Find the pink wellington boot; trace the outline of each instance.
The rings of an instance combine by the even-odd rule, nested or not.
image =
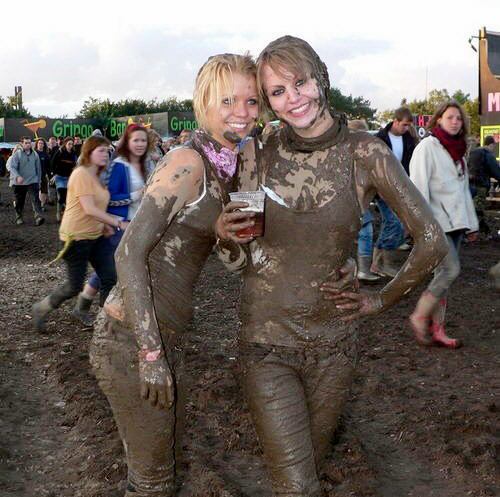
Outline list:
[[[443,347],[456,349],[461,347],[464,343],[459,339],[452,338],[446,335],[444,324],[444,318],[446,311],[447,301],[446,297],[439,300],[439,307],[438,311],[439,315],[439,320],[435,320],[433,315],[430,328],[432,335],[432,340],[435,344],[443,346]]]

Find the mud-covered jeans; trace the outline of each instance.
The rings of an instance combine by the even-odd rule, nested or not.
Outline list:
[[[452,283],[456,280],[460,273],[460,265],[459,252],[462,239],[464,235],[464,231],[456,231],[454,232],[446,233],[449,249],[448,253],[434,271],[434,276],[427,289],[433,296],[439,299],[445,296]]]
[[[270,475],[274,495],[281,497],[320,497],[319,474],[349,391],[355,366],[355,339],[348,338],[334,346],[314,346],[300,349],[245,343],[240,344],[240,362],[242,369],[242,383]]]
[[[165,345],[167,349],[167,358],[176,386],[176,403],[171,409],[156,409],[141,398],[137,356],[138,348],[133,332],[114,319],[108,317],[103,309],[99,314],[94,327],[94,333],[90,349],[90,361],[100,387],[106,396],[111,407],[125,451],[128,468],[128,495],[136,497],[170,497],[174,496],[175,465],[181,452],[181,438],[184,427],[184,414],[185,398],[183,356],[181,348],[171,343]]]

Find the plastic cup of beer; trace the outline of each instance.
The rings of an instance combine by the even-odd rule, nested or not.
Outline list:
[[[263,236],[264,232],[264,215],[265,199],[266,195],[264,191],[250,191],[248,192],[233,192],[229,193],[231,201],[236,202],[244,202],[248,204],[248,207],[238,209],[243,212],[256,212],[255,216],[253,217],[254,225],[235,232],[237,236],[242,238]]]

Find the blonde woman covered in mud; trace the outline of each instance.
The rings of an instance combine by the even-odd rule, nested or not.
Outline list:
[[[184,404],[182,353],[182,335],[192,316],[192,291],[199,274],[216,242],[213,226],[231,190],[237,166],[236,144],[224,137],[227,133],[240,139],[248,135],[253,128],[258,115],[258,106],[254,63],[250,56],[225,54],[211,57],[198,73],[194,97],[194,108],[200,128],[189,143],[168,153],[150,178],[140,207],[125,233],[116,253],[118,282],[97,321],[91,349],[91,361],[100,386],[108,398],[125,448],[128,470],[128,487],[125,495],[132,497],[169,497],[174,495],[176,452],[179,448]]]
[[[268,194],[265,210],[265,234],[250,243],[241,299],[240,361],[243,385],[271,479],[274,495],[282,497],[317,497],[321,494],[319,473],[348,393],[355,365],[357,322],[359,317],[379,314],[394,304],[420,282],[439,262],[446,252],[445,237],[425,202],[389,149],[379,140],[364,132],[350,132],[344,117],[328,110],[329,79],[326,67],[314,50],[303,40],[288,36],[272,41],[258,58],[258,85],[264,102],[285,125],[266,136],[262,148],[256,143],[250,143],[244,148],[238,188],[243,191],[262,189]],[[379,292],[363,293],[333,290],[330,279],[354,251],[362,213],[377,192],[381,195],[404,223],[415,242],[411,255],[394,279]],[[233,242],[250,242],[250,238],[237,238],[236,232],[253,224],[247,213],[234,211],[242,204],[229,203],[217,223],[217,235],[225,241],[230,260],[243,259]]]

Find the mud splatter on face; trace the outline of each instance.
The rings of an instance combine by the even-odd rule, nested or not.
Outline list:
[[[311,81],[317,86],[318,94],[318,102],[319,113],[315,120],[324,116],[329,110],[329,104],[330,82],[327,67],[316,52],[305,40],[287,35],[272,42],[265,48],[259,56],[257,63],[258,67],[258,82],[261,89],[261,95],[266,105],[270,108],[269,98],[264,88],[262,80],[262,71],[266,64],[273,69],[276,73],[283,76],[285,72],[293,74],[299,79],[306,81]],[[298,88],[299,95],[301,90]]]
[[[236,133],[231,131],[225,131],[223,135],[224,138],[230,142],[235,144],[239,144],[241,141],[242,139],[243,138]]]

